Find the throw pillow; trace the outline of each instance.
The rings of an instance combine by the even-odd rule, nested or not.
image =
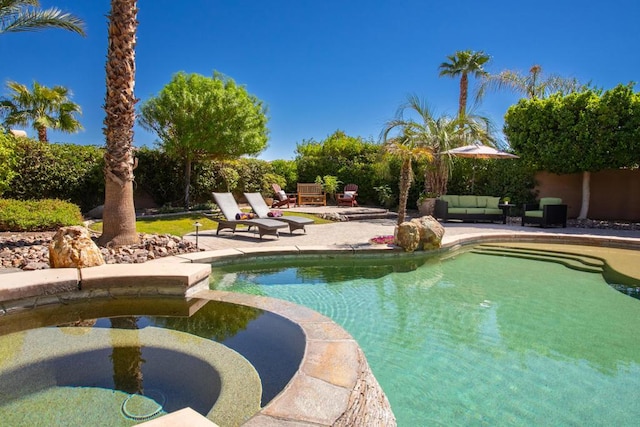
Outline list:
[[[344,194],[344,198],[347,199],[352,199],[354,197],[355,191],[345,191]]]
[[[282,201],[287,200],[287,196],[284,190],[280,190],[278,193],[278,197],[280,201]]]

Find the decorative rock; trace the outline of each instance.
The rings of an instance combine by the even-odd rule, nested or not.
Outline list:
[[[397,226],[395,230],[396,244],[402,248],[407,252],[412,252],[416,250],[420,245],[420,231],[417,224],[410,222],[405,221]]]
[[[69,227],[63,227],[54,235],[52,243],[49,246],[49,260],[51,268],[62,268],[69,267],[82,268],[103,265],[105,262],[99,249],[91,238],[87,229],[80,226],[73,226]]]
[[[445,231],[444,227],[434,218],[431,216],[424,216],[420,218],[414,218],[411,222],[417,223],[420,235],[421,250],[434,250],[440,248]]]
[[[396,227],[395,236],[396,234],[396,244],[408,252],[412,252],[418,249],[423,250],[432,250],[440,248],[444,231],[444,227],[434,218],[430,216],[425,216],[420,218],[416,218],[410,221],[402,223]]]

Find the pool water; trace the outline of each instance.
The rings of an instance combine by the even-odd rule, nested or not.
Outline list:
[[[413,257],[400,261],[397,257],[359,260],[353,257],[307,260],[266,261],[214,266],[212,287],[285,299],[314,309],[330,317],[351,333],[363,349],[374,373],[388,397],[400,426],[449,425],[637,425],[640,415],[640,316],[640,301],[618,292],[607,284],[600,274],[575,271],[558,264],[521,259],[460,253],[445,260]]]

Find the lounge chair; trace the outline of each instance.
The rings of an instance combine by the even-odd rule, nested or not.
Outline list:
[[[272,218],[289,224],[290,234],[297,229],[301,229],[306,233],[305,226],[314,222],[312,219],[298,216],[285,216],[271,217],[269,214],[270,210],[260,193],[244,193],[244,195],[255,214],[260,218]]]
[[[559,225],[566,228],[567,222],[567,205],[562,203],[562,198],[546,197],[542,197],[537,204],[527,204],[523,205],[522,226],[526,223],[538,224],[542,227],[547,227],[551,225]]]
[[[281,207],[285,205],[289,208],[291,204],[295,207],[297,200],[297,194],[288,194],[284,192],[278,184],[271,184],[274,191],[275,195],[274,201],[271,207]]]
[[[356,198],[357,197],[358,185],[354,184],[347,184],[344,188],[343,193],[338,193],[336,197],[337,202],[338,206],[349,206],[353,207],[358,205]]]
[[[236,201],[231,193],[215,193],[214,191],[213,195],[215,202],[221,210],[224,219],[217,219],[218,225],[216,235],[222,230],[229,229],[234,233],[238,224],[249,226],[249,230],[253,227],[257,227],[260,238],[265,234],[274,235],[279,238],[279,229],[288,227],[287,223],[271,219],[262,219],[258,218],[250,219],[236,219],[237,215],[242,213]]]

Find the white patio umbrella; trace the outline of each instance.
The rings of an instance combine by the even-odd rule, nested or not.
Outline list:
[[[495,148],[479,144],[472,144],[470,145],[462,146],[443,152],[447,154],[458,157],[481,159],[502,159],[519,158],[519,156],[509,153],[497,150]],[[473,193],[475,176],[475,164],[473,169],[472,182],[471,180],[472,187],[471,189]]]

